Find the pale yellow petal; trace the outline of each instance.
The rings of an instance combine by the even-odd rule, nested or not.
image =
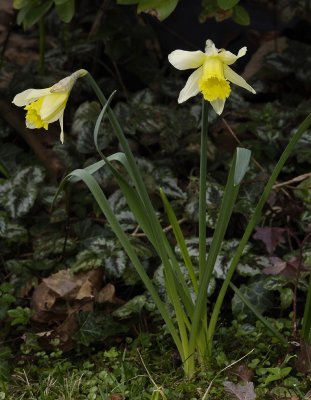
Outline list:
[[[220,115],[223,111],[225,103],[225,100],[219,99],[215,99],[217,100],[214,100],[210,102],[213,108],[218,115]]]
[[[27,105],[38,99],[43,96],[50,93],[48,89],[28,89],[20,93],[15,96],[12,102],[17,106],[22,107]]]
[[[200,91],[199,87],[198,82],[201,77],[203,73],[203,67],[200,67],[191,74],[188,79],[185,86],[180,93],[178,100],[178,103],[181,103],[185,101],[199,93]]]
[[[235,84],[255,94],[256,92],[242,77],[232,70],[229,66],[225,65],[224,66],[224,75],[226,79]]]
[[[244,47],[240,49],[237,55],[234,54],[229,51],[223,50],[220,51],[218,55],[222,62],[228,65],[230,65],[234,63],[239,58],[245,55],[247,51],[247,49],[248,48]]]
[[[205,53],[208,56],[214,56],[218,54],[218,50],[215,46],[215,45],[211,39],[206,40]]]
[[[52,93],[48,96],[44,97],[42,105],[40,111],[40,115],[41,119],[48,123],[50,123],[55,121],[60,118],[59,117],[60,112],[63,111],[66,105],[69,96],[69,92],[65,92],[67,93]]]
[[[176,50],[174,51],[168,55],[168,59],[171,64],[176,68],[180,70],[192,69],[200,67],[203,63],[205,58],[205,54],[201,51],[190,51]]]
[[[16,95],[13,100],[12,103],[19,107],[22,107],[30,103],[29,102],[26,97],[30,94],[29,93],[33,91],[35,89],[28,89]]]

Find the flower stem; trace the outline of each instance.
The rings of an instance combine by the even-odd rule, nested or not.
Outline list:
[[[208,104],[203,98],[202,105],[202,115],[201,138],[200,167],[199,195],[199,276],[201,280],[204,269],[206,262],[206,190],[207,186],[206,182],[207,172],[207,149],[208,127]]]

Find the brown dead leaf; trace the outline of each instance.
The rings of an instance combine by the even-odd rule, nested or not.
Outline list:
[[[31,305],[34,312],[32,317],[33,321],[51,323],[64,321],[68,315],[74,312],[91,310],[94,302],[95,296],[101,285],[103,271],[100,269],[74,275],[68,270],[62,270],[43,280],[34,291],[32,298]],[[92,305],[85,306],[90,300]]]
[[[226,392],[233,396],[233,398],[240,400],[254,400],[256,399],[256,395],[254,390],[254,386],[252,382],[248,382],[244,385],[238,384],[233,384],[235,383],[229,381],[225,381],[224,383],[224,387]]]
[[[64,351],[69,351],[73,348],[74,344],[72,337],[75,332],[78,328],[78,325],[76,321],[75,316],[74,314],[68,316],[64,322],[55,329],[53,333],[53,337],[55,337],[59,338],[60,342],[60,343],[59,347]]]
[[[77,280],[72,274],[69,270],[62,270],[50,276],[50,277],[43,279],[43,281],[47,287],[53,291],[60,297],[64,297],[68,296],[69,293],[78,288],[78,284]]]
[[[34,312],[32,318],[34,320],[40,322],[46,322],[50,311],[55,304],[56,298],[55,294],[50,290],[43,281],[34,291],[31,302],[31,306]]]
[[[109,396],[109,400],[122,400],[125,398],[120,394],[113,394]]]
[[[72,274],[70,270],[61,270],[44,279],[37,287],[34,291],[31,304],[33,311],[32,320],[39,323],[37,329],[41,332],[47,331],[46,327],[41,324],[48,324],[49,328],[49,335],[42,335],[41,339],[49,348],[51,338],[58,338],[60,341],[60,348],[64,351],[69,351],[75,345],[73,335],[77,329],[76,316],[79,312],[93,312],[95,302],[119,304],[124,304],[124,301],[115,296],[116,291],[114,285],[108,284],[102,288],[103,269],[97,269],[76,274]],[[111,312],[108,308],[106,312]]]
[[[94,298],[93,291],[93,287],[90,281],[88,280],[83,283],[82,284],[78,292],[75,297],[76,300],[81,300],[87,298],[92,299],[90,298]]]
[[[231,368],[228,369],[228,375],[234,376],[238,377],[240,381],[245,382],[250,382],[252,379],[254,375],[254,373],[252,369],[247,366],[247,365],[242,363],[242,364],[235,365]]]
[[[283,243],[285,239],[284,238],[283,236],[286,230],[284,228],[272,227],[257,227],[256,230],[255,234],[253,236],[254,239],[260,240],[264,243],[269,254],[272,254],[275,249],[279,244]]]
[[[114,285],[110,283],[109,283],[104,287],[97,293],[96,300],[97,303],[104,303],[106,302],[114,304],[124,304],[125,302],[117,297],[115,295],[116,290]]]

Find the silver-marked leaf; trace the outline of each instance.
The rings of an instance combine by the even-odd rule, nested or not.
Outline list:
[[[6,242],[11,243],[9,242],[19,243],[23,243],[27,241],[28,239],[28,233],[25,227],[17,223],[8,221],[7,222],[5,226],[3,224],[4,231],[3,235],[0,234],[0,238],[1,236],[3,237]]]
[[[139,314],[142,310],[143,309],[146,302],[146,295],[138,295],[133,298],[127,302],[127,303],[115,310],[112,314],[115,317],[122,318],[126,318],[130,317],[134,314]]]
[[[99,103],[95,102],[84,102],[79,106],[74,115],[74,117],[71,131],[73,135],[77,137],[76,144],[77,149],[80,153],[85,154],[95,153],[96,149],[94,143],[93,135],[96,122],[101,110]],[[108,146],[112,139],[111,130],[109,129],[104,116],[101,126],[101,130],[98,139],[99,150],[103,150]]]
[[[105,269],[106,274],[111,277],[117,278],[121,277],[127,266],[129,262],[125,252],[121,249],[119,244],[115,240],[103,238],[96,238],[89,243],[89,250],[93,251],[98,257],[102,259],[102,264]]]
[[[59,234],[48,234],[45,236],[38,237],[33,240],[33,245],[34,251],[33,255],[34,259],[40,259],[54,255],[59,255],[64,252],[67,254],[73,251],[77,247],[77,243],[74,239],[70,238],[65,239],[65,237],[59,237]]]
[[[121,190],[116,190],[108,199],[108,200],[115,215],[123,230],[128,231],[133,230],[137,227],[137,223],[133,214],[129,209],[125,198]]]
[[[155,178],[158,184],[162,189],[167,196],[174,199],[185,199],[187,196],[185,192],[178,186],[178,183],[177,178],[174,177],[170,168],[166,167],[160,167],[155,170]]]
[[[0,201],[11,217],[16,218],[23,216],[29,211],[34,204],[38,194],[39,185],[44,179],[44,174],[41,168],[34,166],[32,167],[27,167],[19,171],[16,175],[6,182],[0,187]]]
[[[0,213],[0,237],[4,237],[5,235],[5,231],[6,233],[8,223],[7,218],[5,213]]]
[[[103,259],[93,252],[89,250],[83,250],[77,254],[75,262],[71,265],[71,269],[73,273],[76,273],[82,271],[87,271],[91,269],[95,269],[101,267],[103,264]]]
[[[211,228],[215,228],[216,223],[224,191],[222,186],[215,182],[208,182],[207,186],[206,197],[206,220],[207,226]],[[194,221],[198,221],[199,202],[198,197],[198,193],[194,192],[191,197],[185,208],[186,215]]]

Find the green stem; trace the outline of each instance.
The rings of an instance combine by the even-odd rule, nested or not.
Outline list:
[[[45,44],[46,40],[45,29],[45,20],[44,16],[40,18],[39,23],[39,60],[38,71],[40,75],[43,75],[44,74],[45,64]]]
[[[207,174],[207,148],[208,126],[208,104],[203,98],[202,105],[202,115],[201,138],[200,167],[199,195],[199,277],[201,280],[203,273],[206,263],[206,190],[207,186],[206,182]]]
[[[190,353],[194,349],[198,337],[202,328],[202,321],[206,321],[206,327],[207,325],[206,306],[207,292],[209,284],[217,257],[219,253],[224,236],[227,228],[238,192],[239,188],[239,185],[234,186],[234,176],[235,170],[236,156],[235,154],[229,173],[223,199],[222,200],[221,206],[212,241],[206,261],[206,266],[202,274],[200,281],[199,290],[193,316],[192,326],[189,344]],[[210,345],[208,335],[208,329],[203,326],[203,329],[207,329],[205,338],[208,346]],[[209,354],[206,353],[208,363],[210,360]]]
[[[268,181],[257,205],[254,213],[246,228],[246,229],[232,260],[230,267],[225,280],[222,286],[213,309],[208,329],[208,337],[209,355],[211,355],[212,349],[212,343],[220,310],[226,293],[231,280],[239,261],[243,251],[253,231],[261,216],[261,213],[276,180],[284,165],[291,153],[294,147],[303,134],[311,124],[311,112],[298,128],[285,149],[282,154]]]

